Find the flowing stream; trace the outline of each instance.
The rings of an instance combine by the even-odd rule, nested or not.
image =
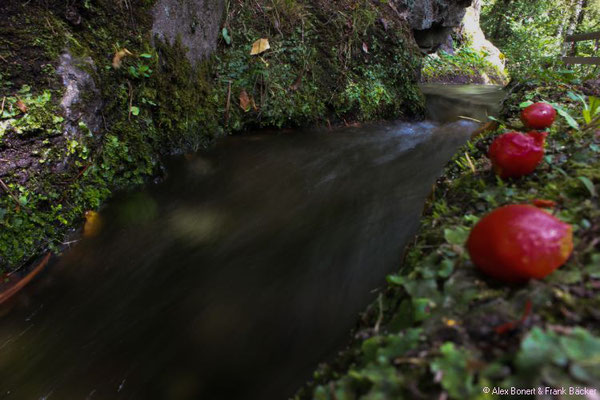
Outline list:
[[[430,120],[416,123],[399,122],[333,130],[311,130],[274,134],[258,133],[222,139],[214,149],[169,160],[167,180],[138,192],[119,195],[101,212],[102,230],[98,236],[80,241],[0,310],[0,399],[166,399],[170,400],[199,399],[286,399],[308,378],[319,363],[330,358],[347,343],[358,314],[374,299],[387,274],[398,269],[404,247],[416,232],[425,200],[442,168],[477,126],[471,121],[448,122],[460,115],[479,117],[493,111],[502,94],[500,88],[466,86],[457,91],[457,87],[427,87]]]

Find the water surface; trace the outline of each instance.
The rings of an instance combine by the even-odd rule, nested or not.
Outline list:
[[[100,236],[80,241],[16,298],[10,308],[0,309],[0,399],[286,399],[310,376],[318,363],[329,358],[346,343],[357,316],[374,297],[386,274],[398,268],[404,247],[417,230],[423,204],[443,166],[476,126],[466,121],[445,125],[432,122],[396,123],[335,130],[314,130],[276,135],[258,134],[227,138],[211,150],[170,160],[167,181],[136,193],[118,196],[102,212],[103,227]]]

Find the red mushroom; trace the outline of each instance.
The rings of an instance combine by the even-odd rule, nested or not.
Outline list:
[[[501,135],[491,144],[488,155],[491,160],[495,172],[503,179],[520,177],[532,173],[541,161],[544,154],[544,145],[547,132],[541,132],[533,131],[526,134],[518,132],[509,132]]]
[[[479,221],[472,230],[467,241],[467,248],[473,263],[485,274],[502,281],[512,283],[524,282],[532,278],[540,279],[548,275],[567,261],[573,249],[572,227],[545,211],[530,205],[508,205],[494,210]]]
[[[549,128],[553,123],[556,117],[556,111],[550,104],[539,102],[526,107],[521,113],[521,120],[525,126],[529,129],[543,130]]]

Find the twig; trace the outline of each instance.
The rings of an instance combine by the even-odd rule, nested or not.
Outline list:
[[[47,24],[51,30],[54,35],[58,35],[57,34],[50,22],[48,18],[49,17],[45,17],[45,21],[46,19]]]
[[[469,152],[465,152],[465,156],[468,163],[474,175],[476,173],[476,169],[468,153]]]
[[[0,54],[0,59],[1,59],[6,63],[8,63],[8,60],[4,57],[1,55]]]
[[[478,123],[482,123],[483,122],[477,119],[465,116],[459,116],[458,118],[466,120],[473,121]]]
[[[10,190],[3,180],[0,177],[0,185],[7,193],[16,203],[20,208],[21,206],[21,205],[19,201]]]
[[[228,86],[228,92],[226,104],[225,115],[225,124],[226,128],[228,126],[229,114],[231,103],[231,81],[229,81]]]
[[[133,94],[133,89],[131,84],[129,80],[126,82],[128,83],[129,91],[129,107],[128,120],[131,121],[132,108]]]
[[[380,293],[378,297],[379,313],[374,329],[375,334],[379,334],[380,326],[383,320],[383,303],[382,294]]]
[[[52,253],[48,253],[36,267],[28,274],[14,285],[8,289],[4,292],[0,293],[0,305],[8,300],[17,293],[36,277],[47,265]]]
[[[0,119],[2,116],[4,111],[5,105],[6,96],[4,96],[2,102],[1,106],[0,107]]]

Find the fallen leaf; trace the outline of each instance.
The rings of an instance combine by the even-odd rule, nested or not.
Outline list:
[[[102,221],[100,216],[97,212],[93,211],[88,211],[85,213],[86,223],[85,221],[83,236],[86,237],[92,237],[97,236],[100,231],[102,227]]]
[[[300,87],[302,83],[304,72],[304,70],[297,78],[294,83],[290,86],[290,89],[293,91],[297,91]]]
[[[246,112],[250,111],[251,106],[251,102],[252,102],[248,94],[245,90],[242,90],[242,91],[239,97],[240,103],[240,107]]]
[[[263,38],[258,40],[253,43],[250,55],[257,55],[262,53],[270,49],[270,45],[268,39]]]
[[[133,56],[133,55],[130,51],[125,48],[120,50],[116,51],[112,61],[112,65],[114,69],[118,69],[121,67],[122,63],[122,59],[127,56]]]
[[[542,199],[534,199],[532,202],[533,205],[539,208],[553,208],[557,206],[556,202],[552,200]]]
[[[367,55],[369,52],[368,47],[366,43],[364,41],[362,44],[362,48],[363,52],[365,52]]]
[[[28,109],[24,102],[19,98],[18,99],[16,103],[17,108],[23,113],[27,113]]]
[[[598,195],[596,191],[595,187],[593,183],[589,178],[582,176],[577,178],[584,184],[584,185],[591,195],[591,197],[597,197]]]

